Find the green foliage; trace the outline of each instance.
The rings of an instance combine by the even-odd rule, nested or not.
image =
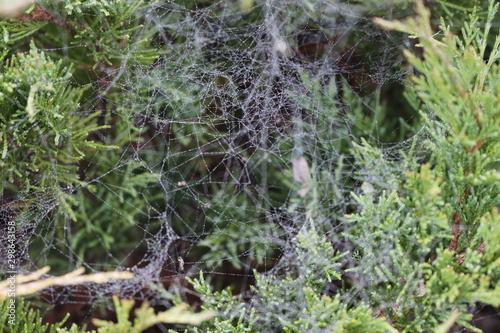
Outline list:
[[[497,42],[487,55],[487,35],[497,8],[491,0],[485,31],[480,32],[473,24],[467,25],[459,39],[448,34],[440,41],[436,40],[429,22],[429,12],[417,4],[417,18],[401,22],[376,21],[385,27],[411,33],[418,37],[425,54],[424,60],[406,52],[409,61],[420,74],[413,79],[423,110],[425,139],[400,152],[399,159],[388,158],[383,151],[365,142],[353,148],[360,169],[356,177],[364,181],[360,194],[352,194],[359,206],[357,213],[346,215],[348,224],[343,234],[353,247],[352,261],[348,261],[349,253],[338,256],[331,252],[331,244],[318,241],[318,235],[310,231],[307,237],[301,236],[297,248],[296,261],[300,269],[279,278],[275,275],[258,275],[251,303],[244,307],[226,291],[213,293],[202,279],[193,281],[195,289],[201,293],[206,308],[216,310],[223,321],[215,321],[211,329],[221,332],[229,326],[235,331],[305,331],[313,328],[317,331],[358,331],[374,325],[368,330],[413,332],[444,331],[455,323],[478,332],[470,323],[469,309],[478,302],[499,306],[498,274],[500,267],[497,257],[499,234],[492,224],[500,218],[495,207],[499,203],[498,134],[499,129]],[[344,285],[333,298],[321,294],[321,287],[339,277],[346,273],[352,286]],[[325,270],[321,262],[325,257],[330,264],[338,260],[352,266],[344,271],[336,267]],[[381,316],[375,320],[373,315],[361,317],[375,307]],[[323,110],[320,98],[308,109]],[[422,146],[426,149],[427,163],[420,164]],[[352,299],[356,294],[368,304]],[[351,299],[353,308],[343,308]]]
[[[92,176],[100,179],[98,183],[79,190],[75,196],[80,204],[75,209],[76,221],[72,226],[75,230],[71,238],[71,246],[82,262],[106,252],[117,253],[129,247],[131,242],[141,241],[144,230],[138,227],[137,223],[144,215],[147,208],[144,202],[145,197],[153,201],[155,196],[148,192],[158,190],[152,184],[157,182],[158,176],[143,167],[142,163],[134,162],[121,165],[119,156],[98,154],[94,161],[98,163],[99,167]],[[87,196],[92,196],[94,200],[85,200]],[[118,233],[121,237],[115,237]],[[114,172],[109,172],[110,168]],[[153,187],[148,191],[148,187]]]
[[[317,331],[332,332],[395,332],[382,316],[377,318],[368,306],[357,301],[352,308],[339,293],[333,298],[325,294],[324,289],[328,284],[341,279],[340,268],[344,264],[343,259],[348,253],[339,254],[332,248],[332,244],[323,236],[319,235],[312,222],[310,226],[305,227],[297,236],[297,244],[294,269],[280,277],[273,275],[256,275],[257,283],[253,290],[254,296],[252,302],[248,305],[240,299],[231,295],[230,291],[213,292],[201,274],[200,279],[190,280],[196,291],[200,293],[204,302],[204,308],[216,311],[220,317],[203,330],[212,332],[222,332],[230,330],[237,332],[271,331],[300,332],[313,328]]]
[[[151,39],[156,31],[151,29],[147,21],[143,24],[141,16],[146,9],[154,5],[154,1],[117,1],[113,0],[105,1],[77,1],[63,0],[59,1],[41,1],[44,10],[52,11],[58,19],[52,20],[52,23],[69,33],[69,44],[79,47],[69,55],[81,61],[88,61],[88,58],[81,58],[82,55],[91,56],[93,67],[97,67],[103,62],[108,66],[119,65],[121,61],[128,62],[132,65],[139,63],[151,64],[159,55],[155,48],[151,47]],[[49,35],[45,37],[53,41],[53,37]]]
[[[94,323],[98,326],[97,333],[116,333],[120,332],[129,333],[139,333],[159,323],[163,323],[187,325],[199,326],[203,322],[213,317],[213,313],[209,312],[193,313],[187,310],[187,304],[179,304],[165,311],[155,314],[153,309],[147,303],[143,303],[141,307],[135,310],[135,317],[132,323],[129,318],[130,312],[135,302],[131,300],[126,300],[120,301],[116,296],[113,298],[117,314],[117,323],[94,319]]]
[[[52,333],[61,332],[61,327],[66,320],[64,320],[54,325],[42,324],[42,318],[41,318],[38,310],[34,310],[29,307],[29,303],[20,298],[13,298],[0,302],[0,331],[7,333]],[[12,310],[11,304],[14,304],[13,311]]]
[[[271,223],[267,223],[264,214],[266,206],[259,209],[250,206],[250,198],[243,193],[233,197],[228,200],[229,195],[221,189],[207,204],[211,206],[207,209],[207,222],[214,226],[214,231],[197,244],[200,246],[209,248],[201,258],[208,263],[213,263],[214,266],[219,266],[222,260],[226,260],[232,264],[236,269],[241,269],[243,264],[255,261],[259,264],[263,263],[265,258],[273,254],[273,251],[279,246],[274,239],[278,239],[283,232]],[[248,223],[248,227],[244,226]]]
[[[68,246],[83,260],[101,257],[113,247],[116,254],[142,239],[144,228],[137,230],[136,219],[144,218],[149,203],[158,199],[158,188],[152,189],[151,184],[158,181],[158,175],[139,162],[125,163],[127,155],[132,158],[130,146],[141,141],[139,130],[133,126],[134,119],[127,119],[125,105],[117,107],[111,102],[120,100],[121,92],[114,88],[109,94],[110,107],[94,104],[93,87],[101,93],[110,88],[102,76],[89,84],[82,77],[92,77],[88,71],[99,66],[100,71],[109,73],[122,63],[129,62],[130,66],[149,64],[162,53],[150,44],[156,31],[142,20],[142,14],[153,4],[139,1],[124,3],[101,1],[76,3],[72,1],[48,1],[37,4],[16,19],[1,20],[4,33],[3,43],[8,46],[2,56],[4,64],[0,81],[0,138],[1,152],[0,169],[5,182],[0,185],[0,192],[3,198],[20,199],[13,208],[21,225],[31,220],[44,221],[38,225],[38,232],[48,238],[57,239],[56,248],[38,263],[62,267],[67,265],[67,259],[60,259],[68,254]],[[46,245],[45,241],[36,238],[30,247],[31,253],[40,253]],[[30,53],[11,55],[26,48],[27,37],[37,32],[36,38],[30,42]],[[47,214],[47,207],[37,201],[40,197],[56,202]],[[68,50],[61,55],[53,51],[63,49]],[[45,52],[38,51],[40,47],[53,49]],[[61,225],[71,233],[62,232]]]
[[[105,146],[114,146],[121,147],[112,154],[98,151],[94,154],[88,154],[81,164],[90,166],[85,175],[88,180],[99,180],[79,189],[73,194],[78,204],[74,206],[76,220],[71,226],[73,231],[70,240],[70,246],[78,256],[81,262],[101,256],[105,253],[112,253],[119,261],[122,257],[121,252],[130,247],[131,243],[137,244],[142,240],[144,232],[149,229],[153,231],[156,226],[146,226],[140,223],[146,214],[149,205],[162,197],[157,183],[160,175],[154,172],[141,159],[134,159],[128,148],[131,143],[140,141],[139,130],[130,123],[127,118],[114,125],[113,130],[118,134],[114,137],[109,136]],[[128,155],[130,160],[122,160]]]
[[[480,218],[498,204],[500,185],[500,174],[495,163],[500,157],[498,129],[500,125],[498,117],[498,63],[500,38],[499,37],[489,55],[485,55],[487,44],[486,37],[480,38],[479,28],[465,27],[462,40],[448,34],[441,42],[434,39],[428,22],[429,12],[420,7],[420,19],[408,21],[406,28],[394,25],[393,28],[411,30],[420,38],[426,55],[425,62],[407,52],[408,59],[422,75],[414,79],[419,96],[430,112],[423,115],[427,122],[426,129],[433,139],[426,144],[433,153],[431,159],[434,164],[435,173],[445,180],[440,187],[443,192],[441,196],[453,207],[456,214],[454,218],[471,234],[475,233]],[[491,3],[488,18],[483,34],[487,36],[498,7]],[[463,242],[465,248],[469,243]]]
[[[116,323],[104,320],[94,319],[94,324],[98,327],[97,330],[87,331],[78,329],[77,325],[72,325],[71,328],[61,328],[66,319],[56,324],[51,325],[47,324],[42,324],[42,319],[39,312],[29,308],[29,303],[25,302],[21,299],[15,299],[15,309],[12,321],[9,316],[11,299],[0,302],[0,328],[2,332],[9,333],[80,333],[140,333],[156,324],[161,323],[198,326],[204,321],[211,319],[214,315],[210,312],[193,313],[189,311],[186,304],[179,304],[165,311],[157,313],[146,302],[134,311],[134,319],[130,319],[130,314],[135,302],[132,300],[121,300],[114,296],[113,300],[116,312],[117,319]]]
[[[129,318],[134,302],[114,299],[118,323],[95,320],[99,332],[140,332],[158,323],[180,324],[200,332],[445,332],[455,325],[473,331],[471,310],[478,303],[500,306],[500,232],[498,227],[500,195],[500,40],[493,24],[499,6],[493,1],[455,2],[440,1],[432,13],[417,2],[414,17],[398,22],[367,18],[382,10],[377,2],[348,3],[356,15],[366,15],[352,32],[337,31],[353,25],[321,1],[291,1],[274,12],[258,1],[60,1],[42,1],[17,19],[0,20],[1,41],[0,104],[0,173],[6,181],[0,185],[0,195],[15,212],[4,215],[26,228],[35,220],[35,231],[26,231],[27,241],[35,264],[85,264],[128,265],[133,252],[160,251],[165,264],[173,251],[189,250],[186,267],[180,268],[172,285],[198,270],[211,272],[194,279],[186,277],[202,300],[202,313],[191,313],[183,303],[157,314],[145,303]],[[42,325],[38,315],[19,300],[15,325],[0,330],[78,332],[79,328]],[[376,24],[418,38],[418,44],[405,51],[406,62],[385,52],[383,57],[373,56],[406,40],[389,33],[374,38],[358,38],[364,29],[376,29]],[[400,82],[378,82],[371,56],[396,72],[414,73],[404,78],[406,103],[388,87]],[[235,296],[235,289],[218,289],[223,284],[217,276],[245,276],[254,267],[255,284]],[[205,31],[227,27],[215,41],[206,41]],[[165,242],[157,231],[166,225],[169,231],[168,248],[159,249]],[[443,14],[442,35],[435,34],[433,21]],[[400,17],[407,15],[408,1],[398,5]],[[333,64],[334,70],[319,73],[321,65]],[[0,320],[8,314],[5,301],[0,309]],[[310,45],[319,48],[310,54],[300,49]],[[465,21],[462,31],[455,31],[454,23]],[[291,12],[282,23],[279,15]]]
[[[9,182],[0,184],[0,192],[14,190],[20,193],[29,193],[33,191],[52,191],[61,201],[70,214],[75,218],[68,205],[64,188],[83,184],[76,174],[77,164],[85,155],[87,151],[113,148],[86,139],[91,132],[108,127],[97,125],[96,120],[98,113],[82,117],[76,112],[83,89],[71,88],[71,68],[65,68],[60,61],[56,63],[49,59],[44,52],[39,52],[33,44],[28,54],[18,54],[5,61],[0,80],[0,107],[2,111],[0,118],[0,130],[2,151],[0,165],[2,176]]]
[[[44,22],[31,21],[22,23],[17,20],[11,19],[13,20],[4,20],[0,21],[0,27],[2,31],[2,39],[0,40],[0,44],[3,48],[3,52],[7,53],[10,48],[14,44],[37,32],[47,24]]]

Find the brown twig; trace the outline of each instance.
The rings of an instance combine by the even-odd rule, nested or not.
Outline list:
[[[453,218],[453,237],[451,241],[449,249],[455,253],[458,245],[458,241],[461,234],[460,230],[461,218],[459,210],[459,208],[456,209],[458,210],[454,213]],[[466,188],[464,191],[464,195],[459,197],[458,203],[459,205],[463,203],[463,202],[467,200],[470,193],[470,189]],[[469,173],[469,171],[466,171],[466,177]]]
[[[84,269],[80,268],[61,276],[42,279],[40,278],[51,269],[47,266],[36,271],[26,275],[16,275],[13,279],[16,283],[16,287],[15,292],[16,296],[23,296],[32,294],[44,289],[54,286],[73,285],[86,283],[90,282],[99,284],[108,282],[110,280],[121,280],[135,278],[131,272],[100,272],[87,275],[84,275]],[[8,279],[4,281],[0,281],[0,301],[6,300],[9,296],[9,287],[12,282]]]
[[[68,24],[69,20],[66,20],[58,16],[45,8],[44,8],[37,4],[35,4],[35,8],[28,14],[20,14],[15,17],[23,22],[28,21],[42,21],[55,24],[68,31],[72,33],[76,33],[75,29],[70,25]]]
[[[478,140],[474,146],[471,151],[471,154],[475,153],[475,152],[481,148],[485,140],[484,138],[479,140]]]
[[[480,120],[481,117],[479,113],[475,113],[474,116],[475,119],[480,131],[482,130],[482,124]]]
[[[458,241],[461,233],[460,232],[460,225],[461,219],[460,215],[458,211],[456,211],[453,216],[453,223],[454,221],[453,228],[453,237],[451,241],[449,249],[454,252],[456,251],[458,245]]]

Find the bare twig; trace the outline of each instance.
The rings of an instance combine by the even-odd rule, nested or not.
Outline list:
[[[35,293],[44,289],[54,286],[73,285],[91,282],[96,283],[105,283],[110,280],[119,279],[117,280],[127,279],[131,279],[135,276],[130,272],[103,272],[86,275],[83,275],[84,271],[84,268],[79,268],[74,271],[61,276],[43,279],[39,279],[50,270],[50,267],[46,266],[32,273],[25,275],[17,275],[13,276],[16,285],[15,290],[15,296],[23,296]],[[9,287],[13,281],[9,279],[4,281],[0,282],[0,301],[7,299],[10,291]]]

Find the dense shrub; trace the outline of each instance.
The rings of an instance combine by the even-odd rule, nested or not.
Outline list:
[[[152,327],[203,332],[416,332],[480,331],[481,308],[500,306],[500,231],[499,224],[500,182],[500,36],[495,24],[498,6],[494,1],[422,2],[268,0],[210,1],[77,1],[39,1],[20,14],[2,4],[0,70],[0,238],[0,265],[6,277],[28,273],[48,264],[57,276],[82,266],[89,272],[124,271],[134,279],[111,282],[89,274],[83,286],[64,286],[81,280],[71,273],[63,279],[39,280],[36,290],[51,286],[31,297],[43,314],[18,299],[16,321],[9,322],[8,299],[0,309],[0,329],[15,332],[76,331],[95,328],[99,332],[140,332]],[[107,307],[116,309],[118,323],[101,320]],[[61,304],[77,304],[63,320],[56,311]],[[150,302],[133,311],[134,302],[118,298]],[[54,325],[41,324],[42,315]]]

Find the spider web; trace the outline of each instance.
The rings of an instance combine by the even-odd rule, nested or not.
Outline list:
[[[411,123],[413,115],[409,107],[395,104],[396,94],[404,89],[404,77],[409,71],[403,65],[401,48],[412,46],[409,41],[377,28],[371,20],[375,15],[390,18],[406,15],[406,3],[386,2],[383,7],[367,2],[331,1],[267,1],[155,2],[135,14],[143,26],[132,38],[139,39],[150,29],[156,31],[153,43],[161,55],[151,64],[141,64],[132,60],[138,49],[125,49],[120,66],[103,64],[85,73],[90,83],[78,83],[91,89],[78,112],[83,115],[102,110],[101,122],[112,127],[92,134],[94,140],[120,147],[114,150],[90,152],[78,167],[82,183],[65,187],[63,191],[74,198],[72,205],[77,219],[59,212],[60,199],[44,192],[29,198],[16,197],[17,201],[30,206],[13,213],[22,229],[18,238],[25,273],[49,264],[54,273],[65,273],[81,265],[89,272],[127,270],[134,273],[136,279],[100,285],[88,285],[79,289],[53,288],[43,293],[42,298],[56,304],[87,304],[99,300],[104,301],[113,294],[166,306],[165,296],[152,287],[157,283],[188,298],[191,293],[184,278],[202,271],[212,278],[216,287],[229,286],[244,293],[253,282],[253,269],[272,274],[288,268],[295,245],[295,236],[306,222],[313,219],[322,233],[329,234],[343,228],[343,215],[354,210],[356,205],[348,193],[360,191],[360,174],[366,172],[365,182],[385,187],[385,175],[402,170],[379,170],[377,175],[355,168],[350,145],[363,137],[382,146],[386,157],[411,144],[415,137],[397,120],[402,117]],[[46,52],[64,53],[64,49],[45,48]],[[392,110],[383,117],[382,106]],[[88,317],[93,309],[86,308]]]

